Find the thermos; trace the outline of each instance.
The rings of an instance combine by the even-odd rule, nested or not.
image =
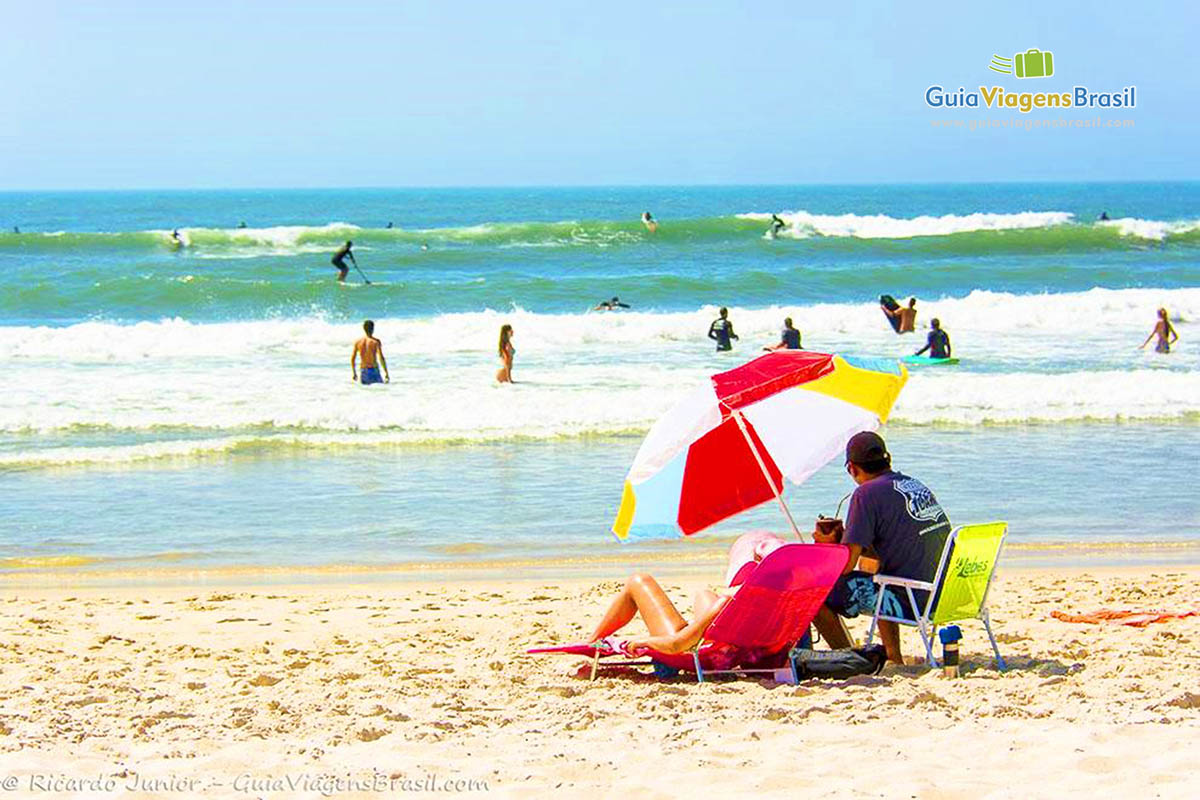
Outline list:
[[[939,632],[939,637],[941,641],[943,650],[943,671],[944,677],[955,678],[959,676],[959,642],[962,637],[960,628],[954,624],[943,628]]]

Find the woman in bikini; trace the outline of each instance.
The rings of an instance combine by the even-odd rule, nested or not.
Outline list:
[[[501,383],[512,383],[512,371],[515,348],[512,343],[513,329],[512,324],[504,324],[500,331],[498,350],[502,366],[496,375],[496,380]]]
[[[1158,319],[1153,330],[1140,347],[1142,350],[1155,336],[1159,337],[1154,350],[1159,353],[1169,353],[1171,345],[1178,341],[1178,335],[1169,320],[1167,310],[1161,307],[1158,311]]]

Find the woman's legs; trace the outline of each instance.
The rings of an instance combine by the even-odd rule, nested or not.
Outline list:
[[[676,609],[660,585],[649,574],[637,574],[628,579],[620,594],[614,600],[588,641],[593,642],[608,636],[624,626],[640,613],[651,635],[656,636],[674,633],[686,627],[687,623]]]

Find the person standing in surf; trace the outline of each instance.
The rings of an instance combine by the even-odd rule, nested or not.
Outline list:
[[[362,360],[361,379],[361,385],[368,385],[378,383],[390,383],[390,377],[384,356],[381,341],[373,335],[375,325],[373,321],[368,319],[363,322],[364,336],[355,343],[351,361],[353,380],[359,381],[360,377],[357,367],[357,361],[360,356]],[[383,369],[383,376],[381,380],[379,371],[379,364]]]
[[[338,282],[345,282],[349,269],[344,260],[348,257],[357,269],[357,263],[352,251],[352,241],[347,240],[345,244],[336,251],[330,262],[339,270]]]
[[[732,350],[731,340],[739,339],[734,330],[732,324],[728,318],[728,311],[727,307],[720,307],[719,312],[719,318],[713,321],[707,336],[716,342],[716,350],[719,352]]]
[[[930,324],[931,329],[928,335],[926,345],[913,355],[920,356],[928,350],[932,359],[946,359],[951,357],[951,344],[948,334],[941,328],[939,319],[933,318]]]
[[[799,330],[794,327],[792,318],[788,317],[784,319],[784,326],[781,332],[781,339],[778,344],[762,348],[767,352],[783,349],[798,350],[802,349],[801,344],[801,335]]]
[[[649,211],[644,211],[641,217],[642,222],[649,232],[654,233],[657,231],[658,223],[653,218]]]
[[[1178,335],[1170,322],[1166,308],[1160,308],[1157,313],[1158,317],[1154,328],[1139,349],[1144,349],[1149,342],[1157,335],[1158,339],[1154,350],[1159,353],[1169,353],[1171,345],[1178,341]]]
[[[890,309],[885,305],[881,305],[885,314],[895,321],[893,325],[898,334],[915,332],[915,321],[917,316],[916,305],[916,297],[910,297],[907,308],[900,308]]]
[[[515,354],[515,348],[512,343],[512,338],[514,331],[512,324],[503,324],[500,330],[498,350],[501,366],[496,375],[497,383],[513,383],[512,376],[513,361]]]

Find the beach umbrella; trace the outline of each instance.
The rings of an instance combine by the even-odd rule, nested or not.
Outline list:
[[[774,499],[778,502],[796,535],[803,539],[783,499],[784,477],[798,486],[843,451],[849,438],[857,432],[876,429],[884,422],[907,379],[907,371],[895,360],[855,358],[797,350],[778,350],[731,370],[711,376],[709,382],[685,397],[650,429],[625,480],[621,505],[611,530],[620,539],[689,535],[743,511]]]

